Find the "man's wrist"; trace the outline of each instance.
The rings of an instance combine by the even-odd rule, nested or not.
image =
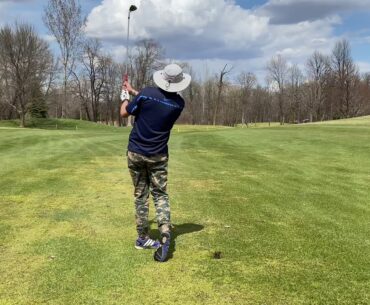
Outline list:
[[[122,89],[120,96],[121,101],[129,100],[130,98],[128,90],[124,89]]]
[[[137,91],[133,89],[131,89],[129,93],[134,96],[138,95],[138,91]]]

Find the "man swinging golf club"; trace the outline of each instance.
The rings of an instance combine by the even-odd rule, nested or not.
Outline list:
[[[129,170],[133,181],[136,213],[136,225],[138,236],[135,247],[139,249],[156,249],[154,256],[155,261],[164,262],[167,258],[171,240],[171,227],[169,198],[167,193],[168,143],[171,129],[184,108],[184,99],[177,93],[187,88],[191,81],[191,76],[182,72],[181,66],[170,64],[160,71],[154,72],[153,79],[157,87],[148,87],[139,92],[132,88],[128,81],[124,81],[121,97],[122,102],[121,111],[121,117],[135,116],[135,122],[129,138],[127,157]],[[160,242],[153,240],[149,237],[149,224],[148,220],[149,208],[149,192],[151,193],[155,204],[157,224],[161,235]],[[133,101],[129,103],[129,94],[135,95]]]

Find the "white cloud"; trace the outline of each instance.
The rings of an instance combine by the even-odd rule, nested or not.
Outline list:
[[[46,41],[46,42],[51,43],[52,43],[56,42],[56,38],[52,35],[48,34],[45,34],[40,37]]]
[[[182,58],[198,58],[227,57],[229,53],[233,57],[243,57],[249,54],[257,52],[260,38],[268,34],[268,18],[256,16],[252,11],[244,10],[230,1],[218,0],[206,0],[202,1],[192,0],[149,0],[143,1],[137,0],[133,2],[140,8],[132,14],[132,37],[137,40],[145,38],[152,38],[161,42],[171,57],[178,56]],[[87,33],[93,36],[118,42],[125,43],[128,3],[116,0],[106,0],[93,10],[88,19]]]
[[[118,57],[123,59],[125,40],[127,28],[127,16],[129,4],[134,4],[138,6],[138,10],[132,13],[131,26],[131,37],[135,40],[150,38],[157,40],[165,47],[167,57],[172,59],[185,60],[194,65],[197,72],[204,75],[206,65],[211,73],[221,69],[225,63],[233,64],[235,73],[241,70],[253,71],[260,76],[260,81],[263,81],[266,63],[273,55],[280,54],[285,56],[289,62],[303,64],[315,49],[329,54],[336,39],[333,34],[334,27],[341,23],[341,19],[335,12],[349,8],[349,1],[339,0],[293,0],[270,0],[266,5],[252,9],[244,9],[230,0],[132,0],[131,2],[118,0],[104,0],[100,5],[93,9],[88,18],[87,31],[88,35],[104,39],[109,45],[109,49]],[[300,14],[297,22],[273,22],[281,7],[285,8],[294,7],[302,9],[296,14]],[[352,8],[361,6],[365,3],[370,3],[370,0],[355,0],[350,3]],[[308,4],[312,5],[312,10],[306,12],[308,17],[304,17],[304,9]],[[320,3],[324,9],[320,13]],[[292,16],[295,11],[288,10]]]
[[[364,62],[360,61],[355,63],[358,65],[360,72],[361,73],[370,73],[370,63],[368,62]]]
[[[278,24],[291,24],[304,21],[311,21],[321,19],[328,16],[338,14],[339,12],[361,10],[370,10],[370,0],[350,0],[352,1],[344,0],[271,0],[259,9],[259,14],[263,16],[264,15],[270,16],[271,23]]]

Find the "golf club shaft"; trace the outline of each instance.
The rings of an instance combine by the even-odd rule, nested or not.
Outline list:
[[[130,14],[131,12],[129,10],[128,17],[127,35],[126,46],[126,66],[124,78],[124,81],[128,81],[128,74],[129,56],[129,39],[130,21]]]

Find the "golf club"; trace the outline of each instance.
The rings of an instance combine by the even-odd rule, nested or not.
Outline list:
[[[129,38],[130,22],[130,18],[131,12],[133,12],[137,10],[137,8],[135,5],[131,5],[129,9],[128,16],[127,36],[126,45],[126,69],[124,79],[124,81],[128,81],[128,74],[129,56],[130,49],[129,46]]]

